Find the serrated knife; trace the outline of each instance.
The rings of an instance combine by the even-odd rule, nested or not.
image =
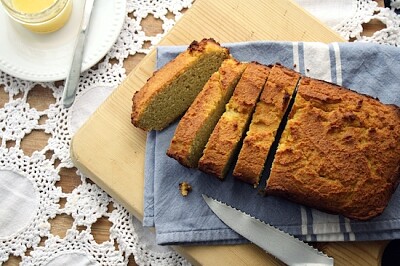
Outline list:
[[[330,266],[334,265],[334,260],[302,241],[284,232],[249,215],[226,204],[218,201],[207,196],[203,195],[204,200],[210,208],[225,224],[238,233],[280,260],[288,265],[300,266],[311,265],[315,266],[319,265],[324,266]]]

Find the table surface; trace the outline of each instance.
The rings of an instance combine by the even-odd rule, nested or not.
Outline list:
[[[28,95],[28,101],[30,105],[38,110],[43,110],[50,104],[55,102],[50,89],[38,86]],[[44,132],[38,131],[34,131],[25,137],[21,143],[21,147],[24,151],[26,155],[31,155],[34,151],[42,149],[47,143],[48,137]],[[65,168],[60,171],[61,180],[58,182],[58,186],[61,187],[63,192],[70,193],[73,189],[81,184],[80,178],[76,173],[76,168],[66,169]],[[50,221],[52,234],[57,235],[61,238],[65,237],[66,231],[71,227],[73,220],[71,216],[65,214],[61,215],[57,215],[54,219]],[[92,226],[91,230],[96,242],[101,243],[109,239],[109,229],[111,224],[106,218],[101,218]],[[161,32],[161,23],[153,17],[148,17],[141,23],[147,35],[153,36]],[[145,54],[136,54],[125,60],[124,65],[127,74],[134,69],[137,64],[144,58]],[[373,20],[363,26],[364,30],[363,35],[370,36],[376,31],[381,29],[385,26],[381,22]],[[3,106],[8,100],[8,94],[0,87],[0,106]],[[2,265],[18,265],[21,258],[11,256],[9,260]],[[366,247],[375,246],[374,242],[359,243]],[[137,265],[131,256],[127,265]],[[346,243],[338,243],[341,249],[346,250]],[[384,0],[376,0],[379,6],[383,6]],[[317,243],[318,247],[323,249],[324,243]],[[65,202],[60,201],[61,207],[63,207]],[[8,143],[9,147],[14,144]],[[41,244],[46,240],[43,238]],[[29,255],[30,250],[26,251]]]

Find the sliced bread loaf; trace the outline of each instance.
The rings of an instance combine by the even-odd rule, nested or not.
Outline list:
[[[207,143],[202,157],[200,158],[198,166],[201,171],[214,175],[221,179],[224,178],[228,171],[237,147],[242,138],[247,127],[263,87],[269,74],[270,68],[261,64],[254,62],[250,62],[247,67],[238,83],[230,100],[226,107],[226,111],[222,115],[214,129]]]
[[[233,175],[239,179],[246,182],[257,186],[259,182],[269,150],[275,139],[276,134],[282,119],[288,106],[288,104],[300,77],[300,74],[281,65],[275,65],[271,71],[253,115],[247,135],[244,139],[234,170]]]

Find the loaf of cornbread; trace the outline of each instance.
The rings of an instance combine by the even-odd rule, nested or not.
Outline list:
[[[352,219],[365,220],[375,217],[383,212],[398,184],[400,176],[400,110],[398,106],[381,104],[378,100],[329,83],[308,78],[302,78],[298,90],[296,98],[285,129],[280,140],[266,188],[266,194],[281,196],[296,202],[331,213],[341,214]]]
[[[244,134],[261,92],[270,71],[270,67],[254,62],[250,62],[247,66],[238,83],[231,98],[226,106],[226,110],[220,118],[211,135],[207,143],[202,156],[199,161],[198,167],[203,172],[214,175],[222,180],[226,175],[235,153],[236,149]]]
[[[246,134],[233,173],[234,176],[243,181],[257,186],[259,182],[269,150],[275,139],[276,134],[282,119],[285,113],[294,90],[300,77],[300,74],[281,65],[274,65],[269,75],[252,118],[249,129]]]
[[[134,94],[132,101],[133,101],[131,119],[133,125],[144,130],[162,130],[183,114],[187,109],[213,73],[217,71],[223,61],[230,57],[229,50],[223,47],[213,39],[204,39],[199,42],[194,41],[189,45],[188,49],[180,54],[174,59],[153,74],[142,88]]]
[[[197,167],[204,172],[224,180],[243,141],[233,173],[238,179],[258,186],[268,153],[274,158],[265,189],[267,195],[274,195],[330,213],[340,214],[352,219],[367,220],[377,216],[383,212],[398,184],[400,176],[400,108],[393,105],[386,105],[373,98],[327,82],[305,77],[280,65],[275,65],[271,68],[256,62],[241,63],[232,58],[228,49],[222,47],[212,39],[205,39],[200,42],[193,42],[188,49],[153,75],[139,92],[134,94],[131,119],[134,125],[145,130],[161,130],[184,114],[176,130],[166,154],[187,167]],[[288,117],[285,116],[291,96],[294,103]],[[277,152],[270,152],[273,142],[279,142]],[[281,136],[276,135],[279,127],[284,128]],[[293,91],[299,81],[297,96]]]
[[[233,91],[237,84],[246,66],[247,65],[231,58],[224,61],[218,71],[213,74],[198,95],[192,104],[181,119],[178,125],[168,150],[167,155],[175,159],[185,166],[192,168],[196,168],[199,160],[203,153],[204,148],[212,131],[225,109],[226,104],[232,95]]]

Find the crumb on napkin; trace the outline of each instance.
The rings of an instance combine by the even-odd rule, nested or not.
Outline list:
[[[180,183],[179,184],[179,189],[183,197],[187,196],[192,189],[191,185],[185,181]]]

